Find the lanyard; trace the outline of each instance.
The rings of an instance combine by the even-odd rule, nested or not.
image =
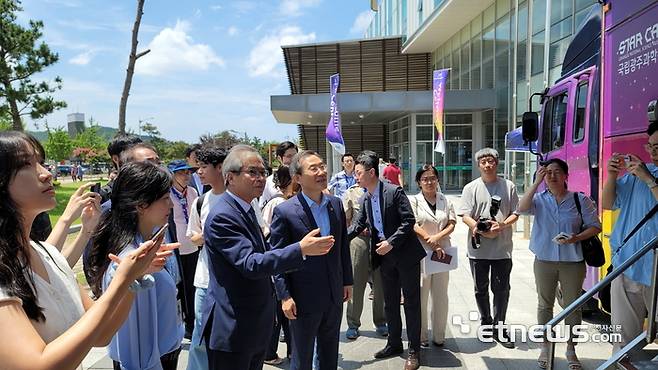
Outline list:
[[[189,222],[189,215],[187,207],[186,189],[182,192],[184,193],[179,193],[173,186],[171,189],[172,194],[176,197],[183,211],[183,213],[185,220],[186,226]]]

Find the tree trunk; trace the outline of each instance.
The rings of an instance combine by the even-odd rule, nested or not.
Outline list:
[[[138,43],[138,34],[142,16],[143,14],[143,9],[145,0],[138,0],[136,16],[135,22],[132,31],[132,44],[127,71],[126,77],[120,103],[119,112],[118,135],[125,135],[126,119],[126,106],[132,82],[132,78],[134,73],[134,68],[136,60],[142,56],[147,54],[150,50],[142,51],[138,55],[136,51]]]
[[[18,107],[16,100],[12,96],[12,92],[13,90],[11,84],[8,80],[4,80],[2,84],[4,85],[5,91],[7,96],[5,97],[9,105],[10,111],[10,115],[12,119],[12,130],[20,131],[24,131],[23,125]]]

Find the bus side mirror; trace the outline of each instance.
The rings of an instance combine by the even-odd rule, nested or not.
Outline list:
[[[535,112],[524,112],[522,119],[522,137],[524,142],[528,143],[532,142],[537,141],[538,137],[538,114]]]

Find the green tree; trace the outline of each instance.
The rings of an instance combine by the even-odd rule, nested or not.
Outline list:
[[[140,129],[147,135],[151,137],[152,138],[158,137],[162,134],[161,133],[157,127],[153,124],[147,122],[142,124]]]
[[[92,149],[98,152],[101,152],[106,150],[108,142],[99,132],[99,125],[90,117],[89,123],[89,127],[86,127],[82,132],[78,133],[74,139],[73,138],[73,143],[76,148],[87,148]]]
[[[185,159],[185,152],[187,148],[190,144],[186,142],[182,141],[175,141],[173,142],[169,142],[169,144],[165,150],[164,156],[169,159]]]
[[[12,128],[12,123],[11,118],[4,114],[0,114],[0,131],[4,131],[11,130]]]
[[[33,119],[41,118],[55,110],[66,107],[66,102],[54,100],[52,93],[61,89],[62,79],[56,76],[53,82],[31,80],[34,76],[58,61],[58,55],[52,52],[46,43],[42,41],[37,45],[38,40],[42,37],[43,22],[30,19],[28,28],[16,23],[16,13],[22,11],[19,0],[0,0],[0,99],[0,114],[7,114],[11,117],[14,130],[23,131],[22,116],[28,115]]]
[[[48,138],[44,145],[47,158],[59,162],[70,157],[74,148],[73,142],[66,131],[61,126],[51,130],[48,126],[46,126],[48,133]]]

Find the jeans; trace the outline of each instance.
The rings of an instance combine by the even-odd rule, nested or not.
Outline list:
[[[203,338],[202,317],[202,311],[203,305],[207,291],[207,288],[201,288],[197,287],[195,291],[195,317],[191,343],[190,342],[187,370],[204,370],[209,368],[205,342],[202,343]]]

